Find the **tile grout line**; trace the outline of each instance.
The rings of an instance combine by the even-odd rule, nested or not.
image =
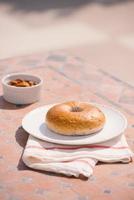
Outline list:
[[[126,82],[118,78],[107,72],[102,69],[98,69],[98,71],[102,73],[102,74],[111,78],[120,83],[121,83],[126,86],[132,89],[134,89],[134,86],[129,84],[129,83]]]
[[[129,114],[130,115],[134,115],[134,113],[128,110],[119,104],[112,101],[106,97],[96,92],[94,94],[109,102],[111,104],[117,107],[119,107]]]
[[[29,71],[32,70],[40,69],[45,68],[43,69],[47,68],[52,70],[58,73],[63,76],[67,79],[75,83],[76,84],[81,85],[81,83],[80,82],[73,79],[68,76],[64,73],[58,70],[57,70],[51,66],[45,66],[47,67],[41,66],[40,67],[38,66],[36,67],[29,67],[28,69]],[[111,104],[117,107],[119,107],[129,114],[130,115],[134,115],[134,113],[129,111],[130,110],[125,109],[124,107],[120,106],[121,105],[112,101],[106,97],[96,92],[92,92],[94,91],[91,92],[104,100],[108,101]],[[134,87],[130,85],[115,77],[106,72],[101,69],[98,69],[98,71],[106,76],[107,76],[115,80],[116,81],[121,83],[127,86],[128,87],[132,88]],[[14,70],[16,71],[12,71],[15,72],[20,72],[20,70]],[[23,71],[27,71],[27,69],[23,70],[22,68]]]
[[[134,113],[129,111],[130,110],[125,109],[124,107],[119,104],[112,101],[106,97],[96,92],[91,91],[93,92],[92,93],[101,98],[104,100],[105,100],[114,106],[119,107],[129,114],[130,115],[134,115]],[[72,79],[66,75],[64,73],[57,70],[52,67],[50,67],[51,69],[62,75],[71,81],[77,84],[81,85],[82,84],[78,81],[76,81]],[[98,71],[100,71],[99,69]]]

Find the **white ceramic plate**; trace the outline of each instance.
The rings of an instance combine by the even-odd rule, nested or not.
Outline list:
[[[118,111],[114,109],[107,106],[97,104],[93,104],[95,105],[103,111],[106,117],[106,123],[103,129],[100,131],[96,133],[90,135],[82,136],[65,136],[57,134],[51,131],[46,127],[45,120],[45,116],[47,112],[54,104],[53,105],[49,105],[41,107],[38,108],[30,112],[23,118],[22,122],[22,126],[27,132],[35,137],[49,142],[67,145],[78,145],[91,144],[103,142],[109,140],[118,136],[122,134],[126,128],[127,126],[127,121],[124,115]]]

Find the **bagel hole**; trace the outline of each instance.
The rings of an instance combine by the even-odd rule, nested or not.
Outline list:
[[[77,106],[74,107],[73,106],[71,112],[81,112],[83,109]]]

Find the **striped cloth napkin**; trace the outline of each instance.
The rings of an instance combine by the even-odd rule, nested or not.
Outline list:
[[[117,162],[128,163],[133,160],[132,159],[133,154],[131,150],[129,148],[124,135],[121,136],[106,142],[98,144],[88,145],[71,146],[55,144],[42,141],[30,135],[27,142],[22,158],[25,164],[29,167],[35,169],[42,170],[50,172],[58,173],[70,176],[80,177],[81,175],[85,177],[89,177],[93,174],[93,169],[97,163],[99,161],[107,163],[112,163]]]

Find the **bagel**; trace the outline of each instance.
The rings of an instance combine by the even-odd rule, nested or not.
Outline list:
[[[49,109],[46,115],[46,124],[49,129],[59,134],[66,135],[86,135],[94,133],[102,129],[105,123],[105,116],[101,110],[92,104],[87,103],[83,102],[69,101],[71,102],[67,102],[55,105]]]

